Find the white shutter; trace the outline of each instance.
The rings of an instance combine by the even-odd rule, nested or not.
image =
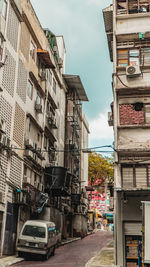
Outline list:
[[[133,188],[133,167],[129,167],[131,168],[122,168],[122,175],[123,177],[122,176],[123,182],[123,187],[126,188]]]
[[[144,168],[137,168],[135,169],[136,175],[136,187],[139,188],[143,188],[147,187],[147,173],[146,168],[142,167]]]

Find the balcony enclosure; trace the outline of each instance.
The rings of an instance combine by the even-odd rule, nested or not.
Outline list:
[[[150,1],[148,0],[117,0],[117,15],[127,14],[142,13],[146,13],[150,11]]]

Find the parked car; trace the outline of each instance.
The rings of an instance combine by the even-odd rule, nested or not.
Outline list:
[[[41,255],[44,259],[48,259],[50,255],[54,255],[56,246],[57,246],[57,242],[56,227],[54,223],[52,222],[36,220],[29,220],[24,224],[19,236],[17,244],[17,248],[18,254],[21,257],[26,257],[26,255],[31,254],[36,254]]]

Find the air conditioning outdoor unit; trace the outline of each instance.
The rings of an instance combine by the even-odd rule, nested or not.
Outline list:
[[[130,78],[138,76],[141,74],[140,66],[127,66],[126,69],[126,73],[127,77],[132,77]]]
[[[0,144],[3,146],[8,147],[6,148],[10,147],[10,140],[7,136],[2,134],[0,137]]]
[[[31,182],[31,178],[27,176],[24,176],[23,181],[25,183],[26,183],[30,184]]]
[[[33,148],[33,141],[30,139],[25,139],[25,143],[26,147],[27,147],[31,149]]]
[[[34,157],[33,152],[29,150],[25,150],[25,156],[31,159],[35,158]]]
[[[6,124],[4,120],[1,118],[0,119],[0,132],[5,133]]]
[[[39,183],[36,181],[34,183],[34,187],[37,188],[38,188]]]
[[[43,184],[41,183],[38,184],[38,189],[41,191],[43,191]]]
[[[61,67],[63,67],[63,62],[62,58],[59,57],[58,60],[58,65]]]
[[[58,52],[58,50],[57,46],[53,46],[53,50],[54,52]]]
[[[42,105],[40,104],[35,103],[35,109],[37,113],[42,113]]]

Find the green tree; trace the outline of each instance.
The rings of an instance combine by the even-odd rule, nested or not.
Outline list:
[[[89,181],[89,185],[92,186],[98,187],[104,185],[105,181],[106,182],[110,184],[113,184],[114,177],[114,173],[113,162],[112,158],[103,157],[102,155],[95,153],[90,153],[89,156],[89,166],[88,173]]]

